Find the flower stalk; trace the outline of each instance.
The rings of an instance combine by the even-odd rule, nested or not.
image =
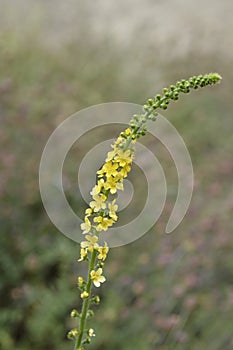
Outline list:
[[[85,212],[85,216],[81,228],[85,236],[85,240],[81,242],[80,257],[77,262],[88,261],[88,272],[86,282],[82,276],[78,277],[78,287],[82,293],[80,295],[83,300],[81,315],[75,309],[71,313],[71,317],[79,319],[79,326],[68,333],[68,338],[75,340],[74,350],[83,350],[85,345],[90,343],[95,334],[92,328],[86,328],[86,322],[88,317],[93,316],[93,311],[89,309],[91,302],[99,304],[99,296],[92,296],[92,285],[98,288],[106,279],[102,274],[105,260],[109,251],[106,241],[102,247],[99,243],[99,234],[103,231],[107,231],[118,219],[117,212],[118,206],[116,202],[117,191],[124,190],[124,181],[131,169],[131,166],[134,158],[135,144],[140,137],[146,134],[146,124],[148,120],[155,121],[158,114],[157,110],[160,109],[166,110],[172,100],[177,101],[182,93],[187,94],[190,90],[200,88],[218,83],[221,79],[220,75],[216,73],[211,73],[192,77],[187,80],[182,80],[171,86],[163,89],[163,94],[158,94],[154,97],[147,100],[143,108],[142,114],[133,116],[129,123],[129,127],[123,131],[112,146],[112,150],[108,153],[103,166],[97,173],[97,182],[90,193],[93,199]]]
[[[90,303],[91,296],[91,292],[92,282],[90,274],[91,272],[94,268],[97,252],[98,251],[94,250],[93,251],[91,255],[91,258],[89,266],[88,275],[88,279],[86,289],[86,293],[87,291],[88,295],[83,301],[82,310],[81,312],[80,325],[78,337],[76,339],[74,349],[75,350],[79,349],[81,345],[84,333],[85,325],[87,317],[87,314]]]

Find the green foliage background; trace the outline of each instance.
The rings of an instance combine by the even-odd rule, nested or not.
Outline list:
[[[0,265],[0,349],[35,350],[69,350],[73,346],[66,338],[66,332],[74,325],[68,315],[74,306],[81,307],[76,286],[76,277],[82,268],[75,262],[79,247],[58,232],[47,217],[40,199],[38,184],[38,170],[41,153],[50,134],[60,122],[76,111],[94,104],[113,101],[141,103],[167,85],[182,78],[201,73],[217,71],[224,77],[221,85],[187,96],[163,113],[176,127],[185,140],[193,161],[195,177],[195,190],[190,208],[183,222],[172,235],[166,236],[163,232],[175,198],[176,183],[175,170],[171,160],[167,159],[163,149],[157,144],[158,152],[169,182],[169,196],[162,216],[154,228],[144,237],[130,245],[114,249],[110,252],[105,272],[108,281],[100,291],[102,301],[91,324],[98,335],[89,349],[152,349],[233,349],[232,327],[233,321],[233,260],[232,217],[233,201],[232,174],[233,170],[232,153],[233,138],[232,127],[232,57],[228,50],[219,52],[215,40],[204,50],[201,36],[199,43],[194,36],[193,45],[182,53],[178,50],[169,57],[163,52],[169,46],[169,53],[178,44],[174,28],[174,37],[160,42],[156,36],[152,42],[148,39],[148,32],[141,27],[134,32],[137,42],[130,41],[128,45],[122,45],[109,31],[98,36],[93,30],[81,6],[76,15],[79,21],[74,37],[66,38],[56,46],[57,38],[47,42],[39,25],[35,26],[21,23],[2,27],[0,41],[0,112],[1,118],[0,141],[1,176],[0,185],[1,206]],[[80,198],[74,198],[75,164],[77,148],[67,165],[67,195],[78,211]],[[149,138],[143,142],[150,144]]]

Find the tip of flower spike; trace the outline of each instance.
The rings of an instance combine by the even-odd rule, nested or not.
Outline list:
[[[222,80],[222,78],[220,74],[216,73],[210,73],[206,75],[213,83],[221,82],[219,81]]]

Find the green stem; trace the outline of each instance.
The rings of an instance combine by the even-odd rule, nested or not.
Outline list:
[[[87,283],[86,288],[86,292],[88,293],[88,297],[83,300],[83,302],[81,314],[79,329],[79,334],[75,342],[74,350],[78,350],[81,345],[83,337],[86,321],[88,309],[89,307],[91,296],[91,292],[92,282],[90,272],[94,269],[97,252],[95,249],[94,249],[91,255],[91,259],[89,264],[88,275]]]

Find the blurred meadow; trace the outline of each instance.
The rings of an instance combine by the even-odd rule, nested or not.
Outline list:
[[[71,114],[86,107],[105,102],[119,101],[143,104],[146,99],[160,92],[162,88],[189,76],[216,71],[224,77],[222,83],[185,96],[162,113],[179,131],[189,149],[194,168],[195,184],[191,205],[182,223],[171,235],[165,235],[164,230],[176,197],[176,174],[173,162],[159,144],[153,148],[148,137],[143,141],[152,147],[162,164],[168,181],[168,198],[162,215],[151,231],[132,244],[111,250],[104,270],[108,281],[100,290],[101,302],[91,323],[97,335],[89,349],[155,350],[204,349],[214,350],[233,349],[233,236],[233,188],[232,184],[233,164],[232,150],[233,146],[232,94],[233,78],[233,48],[232,44],[233,26],[233,4],[230,0],[189,2],[182,0],[97,2],[67,1],[0,0],[0,145],[0,194],[1,198],[0,273],[0,349],[35,350],[69,350],[73,344],[66,339],[66,333],[74,325],[68,314],[74,307],[80,308],[79,294],[76,285],[76,277],[82,268],[76,262],[79,246],[61,234],[50,221],[41,202],[38,181],[38,171],[41,154],[48,138],[54,129]],[[65,168],[66,176],[65,187],[67,196],[77,212],[83,201],[75,196],[77,159],[82,152],[82,144],[75,146]]]

